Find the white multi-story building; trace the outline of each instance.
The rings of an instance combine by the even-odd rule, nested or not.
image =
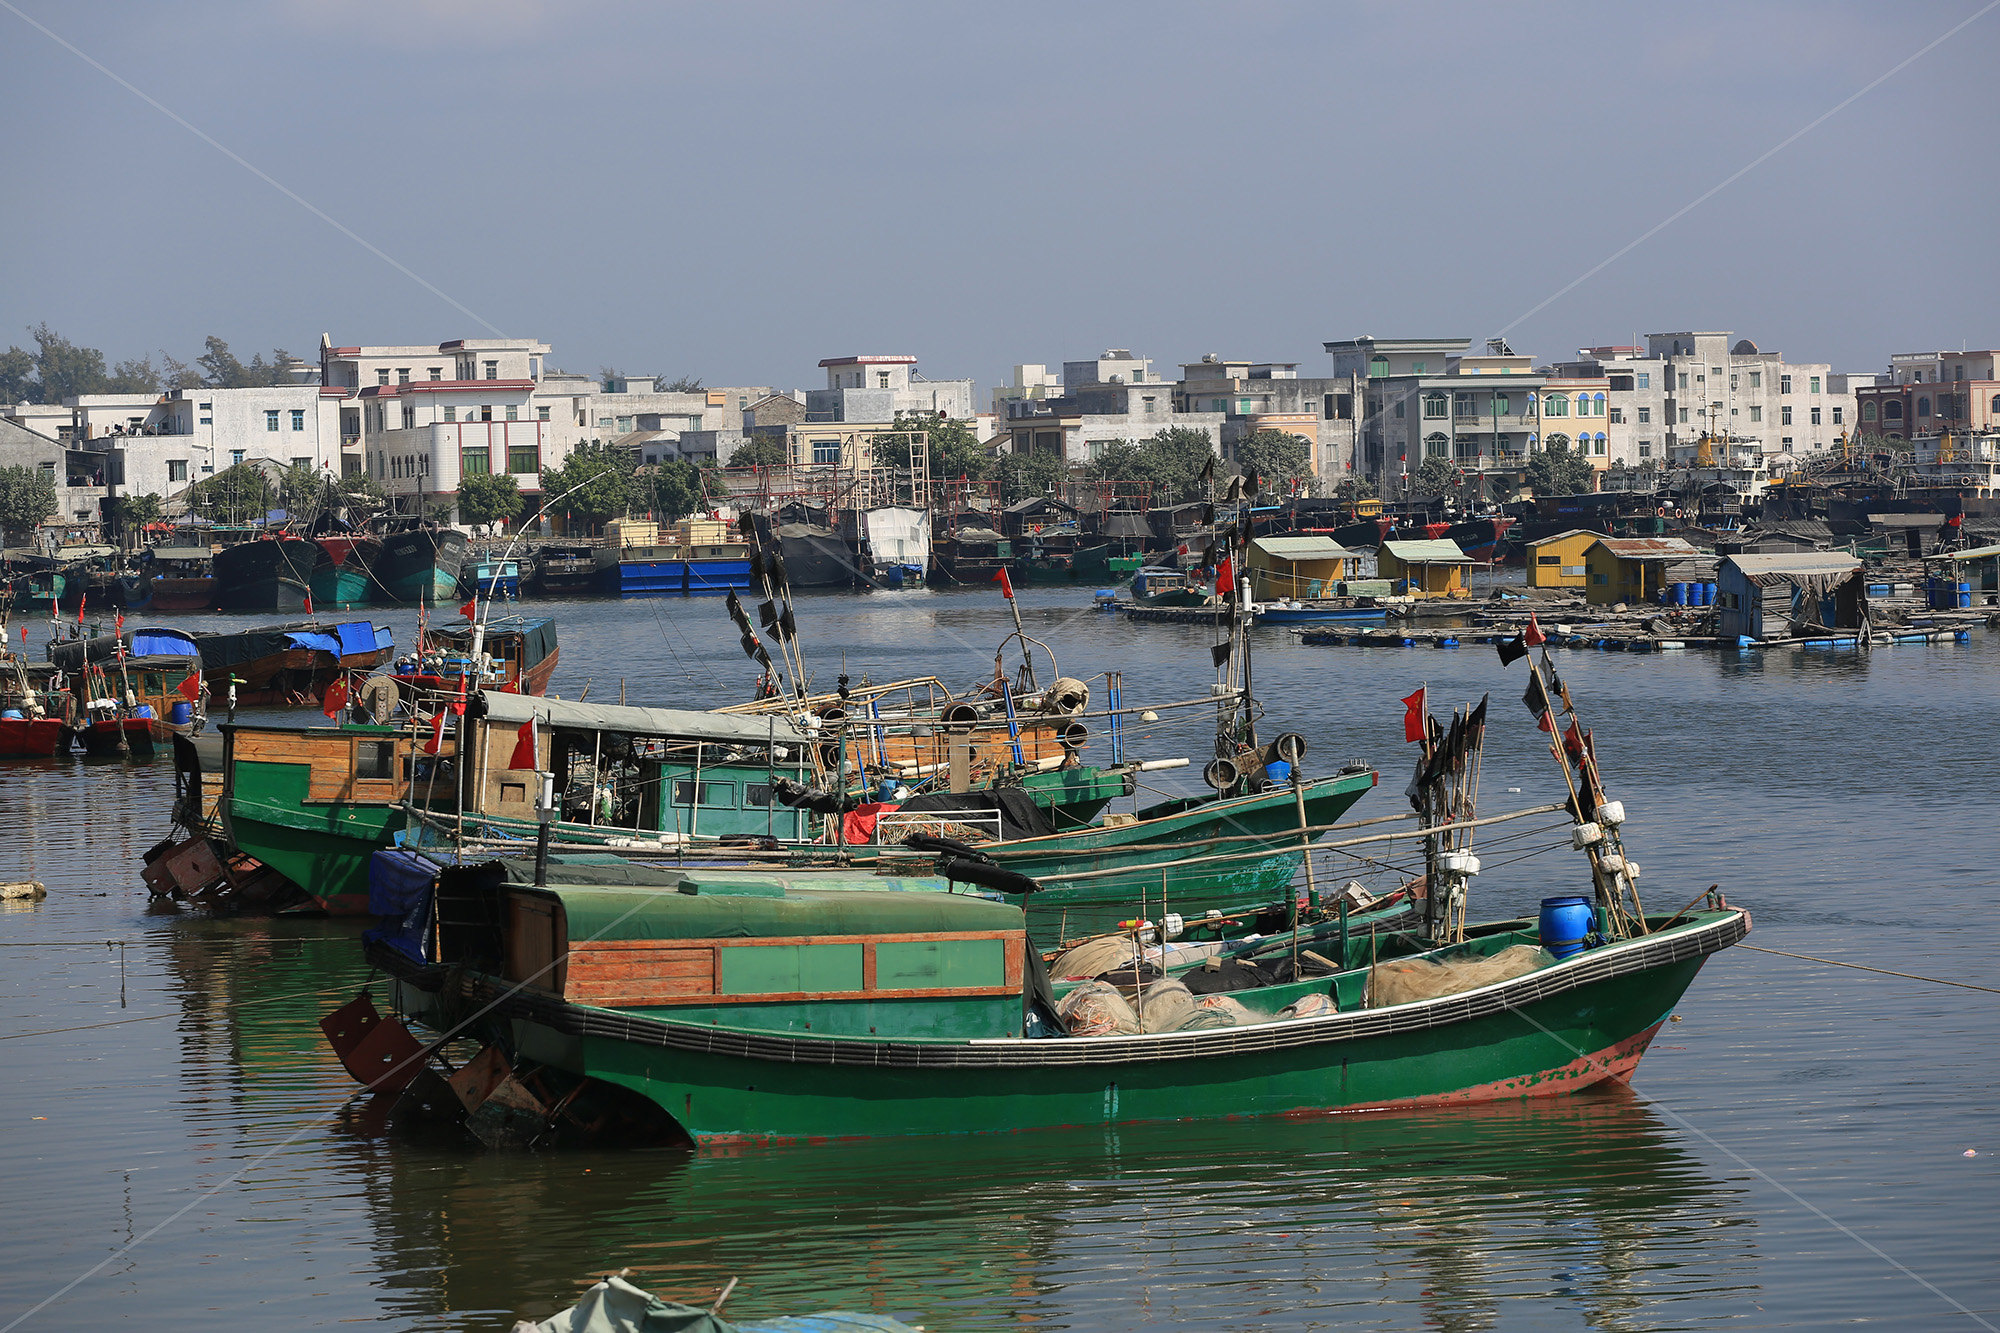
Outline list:
[[[1577,360],[1548,367],[1550,373],[1573,379],[1600,379],[1610,407],[1607,431],[1610,460],[1636,466],[1663,465],[1697,446],[1704,434],[1753,444],[1773,472],[1787,469],[1789,460],[1832,447],[1856,425],[1855,389],[1873,378],[1832,371],[1828,363],[1794,363],[1723,331],[1686,331],[1650,334],[1645,348],[1606,346],[1579,350]]]
[[[827,371],[827,388],[807,392],[807,419],[809,423],[888,424],[899,414],[928,414],[960,421],[974,416],[974,382],[970,379],[929,380],[916,371],[917,357],[910,355],[858,355],[824,359],[818,364]]]
[[[1006,415],[995,423],[1007,453],[1058,453],[1071,464],[1095,461],[1110,444],[1119,441],[1138,443],[1166,429],[1179,427],[1201,431],[1219,453],[1226,414],[1222,410],[1204,411],[1177,402],[1177,387],[1151,371],[1150,360],[1118,348],[1093,359],[1063,362],[1063,391],[1055,396],[1015,398],[1005,403]]]

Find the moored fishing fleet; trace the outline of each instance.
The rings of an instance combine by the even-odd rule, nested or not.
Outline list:
[[[1413,695],[1404,737],[1417,761],[1403,811],[1384,807],[1370,763],[1317,764],[1302,733],[1269,716],[1254,684],[1251,579],[1224,579],[1210,633],[1213,674],[1164,699],[1130,699],[1120,672],[1078,679],[1023,625],[1008,569],[992,588],[1013,612],[989,677],[958,685],[933,674],[877,681],[816,669],[790,557],[777,529],[748,518],[701,532],[701,547],[741,549],[741,588],[725,588],[715,609],[757,674],[749,697],[678,708],[554,698],[555,622],[514,614],[492,593],[425,615],[405,656],[369,621],[316,618],[235,634],[137,632],[63,636],[48,663],[90,681],[157,673],[129,693],[201,705],[170,741],[177,775],[173,833],[146,854],[143,878],[161,899],[214,910],[372,915],[363,950],[387,982],[326,1016],[324,1032],[350,1071],[377,1096],[453,1121],[493,1148],[576,1140],[731,1144],[1252,1115],[1293,1115],[1558,1094],[1629,1075],[1706,955],[1743,937],[1749,916],[1711,892],[1643,905],[1622,811],[1597,768],[1594,742],[1532,623],[1500,654],[1502,666],[1531,653],[1528,721],[1549,733],[1553,799],[1502,812],[1478,805],[1487,701],[1438,714]],[[1576,853],[1575,874],[1553,879],[1541,919],[1482,921],[1473,909],[1481,832],[1509,824]],[[1232,479],[1207,530],[1218,571],[1253,569],[1255,481]],[[1167,714],[1212,722],[1212,755],[1151,754],[1140,724]],[[219,687],[324,712],[313,726],[214,717]],[[1197,767],[1208,794],[1147,798],[1145,774]]]

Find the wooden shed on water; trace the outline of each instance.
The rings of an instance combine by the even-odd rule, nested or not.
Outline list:
[[[1440,538],[1421,540],[1393,540],[1383,542],[1378,552],[1377,569],[1381,578],[1408,580],[1408,594],[1414,596],[1459,596],[1465,591],[1465,568],[1474,563],[1451,539]]]
[[[1614,538],[1600,536],[1586,551],[1586,600],[1594,605],[1635,604],[1654,599],[1665,582],[1665,567],[1698,557],[1700,552],[1683,539],[1666,537]]]
[[[1805,553],[1743,553],[1724,557],[1717,572],[1717,634],[1725,640],[1738,637],[1760,640],[1802,637],[1838,630],[1862,635],[1868,628],[1867,584],[1863,563],[1855,556],[1834,552]]]
[[[1590,529],[1571,529],[1527,543],[1527,586],[1542,588],[1583,588],[1586,583],[1585,555],[1589,547],[1606,534]]]
[[[1349,576],[1349,566],[1358,556],[1328,536],[1273,536],[1256,538],[1251,542],[1247,565],[1252,596],[1259,600],[1320,598],[1332,594],[1333,585]]]

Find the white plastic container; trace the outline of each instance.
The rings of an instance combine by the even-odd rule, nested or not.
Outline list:
[[[1599,805],[1594,813],[1595,822],[1601,825],[1613,827],[1621,825],[1627,820],[1622,801],[1610,800]]]
[[[1572,826],[1572,845],[1574,850],[1582,850],[1595,845],[1602,841],[1604,836],[1602,827],[1596,822],[1586,822]]]

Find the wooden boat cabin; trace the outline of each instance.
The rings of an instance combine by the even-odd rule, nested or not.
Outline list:
[[[467,710],[465,740],[467,814],[533,823],[542,772],[554,773],[561,821],[610,834],[624,832],[646,839],[751,836],[805,841],[814,835],[808,812],[778,803],[773,789],[779,778],[808,785],[815,780],[813,740],[787,719],[617,705],[594,705],[487,691]],[[534,766],[522,767],[528,741],[533,741]]]
[[[495,689],[542,696],[559,661],[557,629],[553,619],[506,616],[492,619],[486,623],[481,650],[485,660],[475,669],[470,657],[475,628],[466,624],[430,630],[420,652],[396,662],[392,674],[405,689],[455,693],[463,680],[468,690]]]
[[[1020,1036],[1028,945],[1022,909],[977,895],[947,892],[943,881],[815,871],[799,874],[643,867],[607,855],[552,858],[546,886],[534,886],[531,862],[515,860],[460,867],[439,866],[405,851],[378,852],[376,879],[436,880],[436,912],[407,912],[403,919],[435,919],[434,936],[392,940],[393,947],[424,961],[446,960],[506,978],[548,997],[604,1009],[638,1009],[693,1024],[752,1030],[915,1039],[988,1039]]]

